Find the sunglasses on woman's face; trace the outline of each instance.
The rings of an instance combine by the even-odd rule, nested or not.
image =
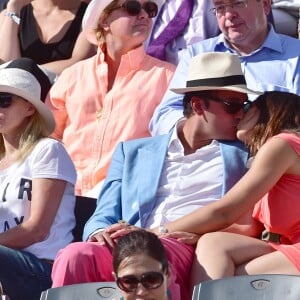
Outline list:
[[[216,97],[208,96],[207,99],[218,102],[222,103],[223,105],[224,110],[229,114],[235,114],[239,112],[241,109],[245,113],[250,109],[253,103],[251,101],[247,100],[243,102],[238,102],[241,100],[233,98],[226,100],[221,99]]]
[[[13,95],[12,94],[0,92],[0,108],[7,108],[11,106],[12,102],[13,98],[12,100]]]
[[[155,289],[159,287],[163,284],[164,280],[164,275],[160,272],[149,272],[142,274],[139,278],[134,275],[128,275],[121,277],[117,277],[117,284],[120,289],[128,293],[130,293],[134,292],[138,288],[138,284],[141,283],[144,288],[147,289]]]
[[[158,7],[156,3],[151,1],[144,2],[142,5],[139,1],[133,0],[129,0],[125,2],[119,7],[117,8],[121,8],[123,9],[131,16],[138,16],[143,8],[147,14],[148,14],[149,18],[155,18],[158,12]]]

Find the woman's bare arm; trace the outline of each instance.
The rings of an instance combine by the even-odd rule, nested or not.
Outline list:
[[[47,238],[56,215],[65,189],[66,183],[65,181],[56,179],[32,179],[32,194],[30,215],[29,219],[18,225],[0,234],[0,245],[1,245],[16,249],[22,249]]]
[[[184,231],[199,234],[203,234],[207,232],[220,230],[229,226],[235,222],[251,209],[276,183],[284,173],[288,173],[291,168],[299,158],[297,154],[286,141],[276,138],[269,141],[263,146],[257,154],[255,159],[250,169],[236,185],[221,199],[210,205],[201,208],[173,222],[166,224],[167,229],[171,232],[178,231]],[[158,230],[154,229],[156,234]]]

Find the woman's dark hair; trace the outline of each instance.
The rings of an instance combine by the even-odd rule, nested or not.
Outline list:
[[[260,147],[271,137],[284,131],[300,132],[300,96],[292,93],[276,91],[271,92],[266,92],[257,98],[254,103],[259,108],[260,112],[259,118],[257,123],[254,127],[248,145],[252,155],[255,155]]]
[[[163,245],[158,237],[154,234],[150,232],[143,230],[138,230],[130,232],[126,235],[119,238],[117,243],[113,249],[112,255],[113,257],[113,269],[116,275],[121,262],[125,259],[134,255],[143,254],[148,256],[161,263],[163,272],[168,269],[168,262],[165,250]]]

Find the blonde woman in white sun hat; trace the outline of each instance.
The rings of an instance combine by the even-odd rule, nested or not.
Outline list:
[[[19,300],[23,299],[38,300],[41,292],[51,286],[51,276],[52,264],[58,250],[72,241],[73,237],[71,231],[75,224],[75,220],[73,212],[75,203],[74,186],[76,179],[76,174],[74,166],[62,143],[48,137],[54,129],[55,123],[52,114],[43,101],[50,87],[50,81],[43,71],[29,58],[20,58],[1,66],[0,73],[0,278],[5,294],[9,295],[11,300]]]
[[[99,47],[96,55],[86,60],[79,62],[63,72],[51,89],[47,101],[55,117],[57,125],[53,136],[63,141],[74,162],[78,175],[76,190],[77,195],[87,195],[97,198],[102,183],[106,176],[113,152],[118,142],[135,138],[150,136],[148,126],[154,110],[160,102],[173,75],[175,66],[152,57],[145,53],[144,44],[152,28],[152,18],[156,16],[158,9],[157,0],[92,0],[89,5],[83,19],[83,31],[89,41]]]

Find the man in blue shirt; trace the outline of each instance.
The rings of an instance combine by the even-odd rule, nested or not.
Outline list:
[[[276,33],[271,25],[266,20],[271,8],[271,1],[267,0],[234,0],[230,1],[220,0],[213,0],[214,6],[212,12],[215,13],[219,27],[222,32],[218,37],[212,38],[190,45],[182,56],[173,78],[170,84],[170,88],[184,86],[187,76],[188,68],[191,58],[199,53],[212,51],[237,53],[241,61],[244,74],[249,88],[261,91],[269,91],[276,90],[293,92],[300,95],[300,40]],[[182,96],[168,90],[165,95],[161,103],[156,110],[150,123],[150,129],[153,135],[167,133],[174,125],[177,120],[182,117]]]

